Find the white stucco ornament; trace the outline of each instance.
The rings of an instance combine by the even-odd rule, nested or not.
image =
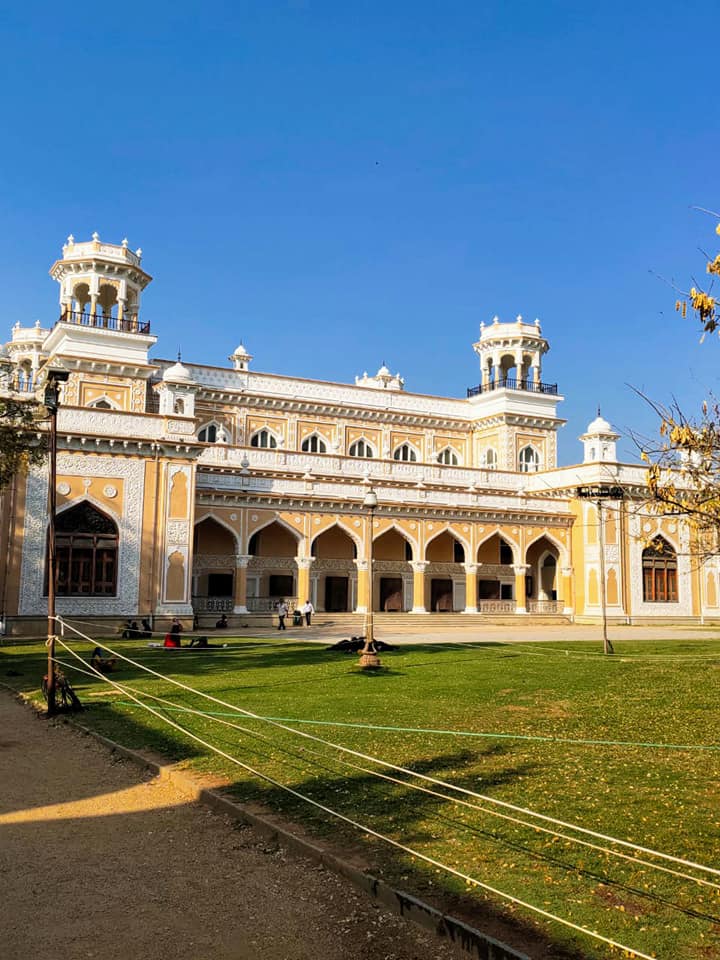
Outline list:
[[[62,482],[57,485],[57,492],[63,496],[67,496],[71,490],[71,486],[66,482]]]
[[[110,499],[112,499],[116,497],[118,493],[117,489],[113,484],[109,484],[104,486],[103,491],[104,495]]]

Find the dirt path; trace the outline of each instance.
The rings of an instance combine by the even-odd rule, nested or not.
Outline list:
[[[65,726],[49,724],[0,689],[0,876],[2,884],[0,914],[0,952],[5,960],[79,960],[85,958],[148,960],[165,957],[175,960],[341,960],[456,960],[458,954],[440,941],[375,906],[340,879],[312,863],[285,854],[248,828],[217,816],[184,798],[169,782],[144,775],[133,763],[113,758],[101,745]]]

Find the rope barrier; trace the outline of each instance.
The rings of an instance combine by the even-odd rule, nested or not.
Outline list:
[[[176,723],[126,691],[126,695],[130,696],[139,706],[208,749],[241,768],[302,801],[406,853],[455,876],[467,883],[514,904],[606,944],[616,949],[623,950],[640,960],[655,960],[651,956],[552,913],[497,888],[400,842],[302,793],[248,765]],[[99,671],[95,671],[98,677],[123,692],[120,685]],[[59,641],[60,645],[76,658],[82,660],[65,642]]]
[[[585,828],[526,808],[479,793],[380,759],[287,726],[281,722],[264,719],[265,722],[298,736],[320,743],[339,751],[442,787],[512,811],[523,815],[532,817],[585,835],[630,849],[686,867],[720,877],[720,870],[628,841]],[[114,655],[155,676],[191,693],[230,709],[244,716],[263,721],[261,716],[245,709],[229,703],[158,672],[115,651],[106,644],[99,644]],[[80,632],[69,628],[82,637]]]

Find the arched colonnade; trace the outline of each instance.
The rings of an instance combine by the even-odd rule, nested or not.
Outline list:
[[[372,532],[373,606],[376,611],[425,613],[438,612],[509,614],[562,612],[572,606],[568,529],[492,525],[375,517]],[[271,612],[280,598],[301,603],[310,598],[318,611],[363,613],[367,610],[369,578],[369,517],[359,516],[258,512],[239,517],[214,511],[198,514],[195,524],[193,571],[193,601],[196,611]]]

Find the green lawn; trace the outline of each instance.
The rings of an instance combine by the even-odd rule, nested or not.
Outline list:
[[[617,643],[615,657],[603,658],[596,643],[486,644],[406,647],[383,656],[384,670],[367,676],[356,669],[356,658],[299,642],[277,643],[227,638],[228,650],[199,653],[152,650],[139,643],[111,640],[123,653],[223,701],[267,717],[332,722],[339,725],[297,724],[297,729],[482,794],[719,869],[720,708],[716,694],[720,672],[720,641]],[[487,810],[513,813],[466,796],[460,798],[482,805],[482,812],[375,776],[381,768],[256,720],[237,719],[250,733],[158,706],[165,715],[239,760],[307,796],[410,847],[498,889],[650,955],[677,960],[720,957],[720,891],[493,816]],[[389,881],[449,907],[473,923],[496,913],[558,946],[532,955],[608,957],[610,948],[504,901],[328,815],[218,756],[94,680],[68,671],[84,703],[91,705],[82,722],[134,748],[152,748],[199,769],[225,774],[236,798],[260,802],[356,851]],[[38,694],[44,647],[0,647],[0,679],[29,694]],[[131,666],[112,677],[184,707],[228,711]],[[343,723],[496,734],[485,738],[358,728]],[[667,862],[665,866],[719,883],[720,879]],[[712,750],[663,748],[663,744],[716,747]],[[73,647],[87,659],[90,646],[78,643]],[[561,743],[557,739],[630,743]]]

